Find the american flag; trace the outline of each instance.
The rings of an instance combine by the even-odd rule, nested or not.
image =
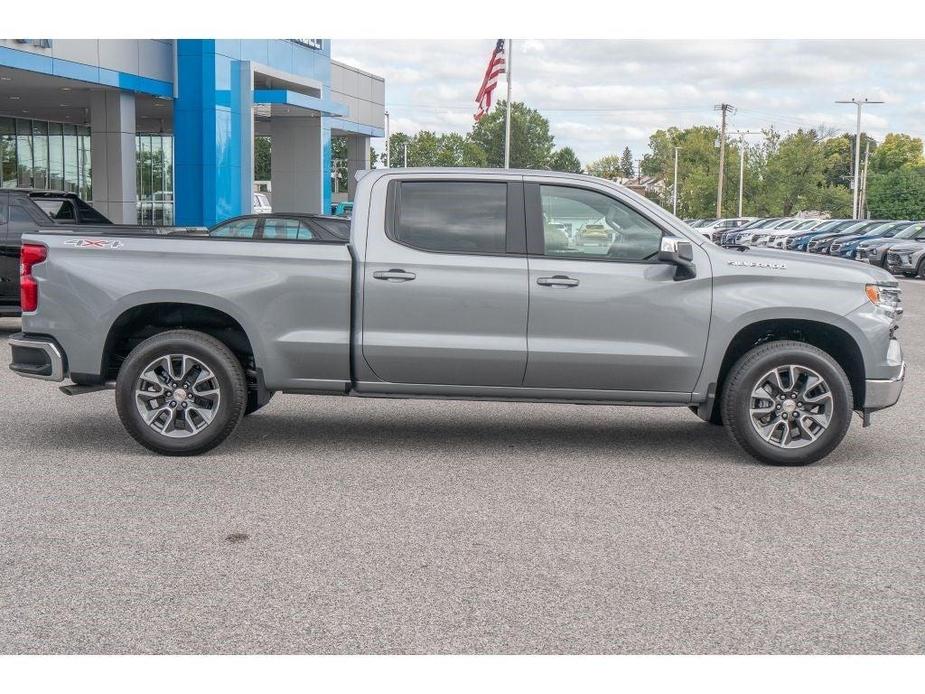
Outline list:
[[[498,39],[489,61],[483,80],[476,99],[478,109],[474,116],[476,123],[490,110],[492,103],[492,95],[501,75],[506,73],[505,39]]]

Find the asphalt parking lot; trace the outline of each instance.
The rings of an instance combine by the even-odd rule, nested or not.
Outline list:
[[[216,451],[200,458],[162,459],[144,451],[120,428],[111,391],[68,399],[51,384],[18,378],[8,371],[7,335],[19,329],[19,320],[0,319],[0,653],[924,653],[925,649],[925,379],[925,282],[904,281],[906,315],[901,331],[909,373],[902,401],[864,430],[856,418],[844,443],[831,457],[806,469],[766,468],[737,451],[723,430],[704,424],[686,410],[380,400],[279,396]]]

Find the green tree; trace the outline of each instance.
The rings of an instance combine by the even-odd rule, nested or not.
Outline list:
[[[922,139],[899,133],[888,133],[883,141],[871,155],[870,160],[870,172],[883,173],[894,171],[903,167],[920,167],[925,166],[925,158],[923,158],[923,143]]]
[[[334,179],[333,184],[333,190],[342,192],[347,190],[347,173],[348,145],[346,137],[332,137],[331,144],[331,168]]]
[[[623,175],[619,155],[609,155],[603,157],[588,164],[586,168],[587,173],[594,176],[611,180],[617,179]]]
[[[271,180],[271,141],[269,137],[261,136],[257,136],[254,142],[254,176],[255,180]]]
[[[571,173],[580,173],[582,170],[581,164],[575,152],[569,147],[565,147],[555,151],[550,160],[549,167],[551,170]]]
[[[633,156],[629,147],[627,145],[624,149],[620,159],[620,167],[623,177],[630,178],[635,176],[635,170]]]
[[[511,120],[510,164],[512,168],[539,169],[548,168],[554,145],[554,139],[549,130],[549,122],[537,111],[528,107],[521,102],[512,102]],[[490,112],[474,125],[470,135],[470,140],[485,153],[487,167],[503,167],[504,161],[505,113],[506,103],[501,100]]]
[[[820,191],[825,185],[825,163],[822,142],[816,130],[799,129],[780,140],[768,157],[764,191],[768,210],[777,210],[786,217],[805,210],[818,209],[821,201]]]
[[[678,214],[685,217],[711,217],[715,214],[717,182],[719,170],[719,130],[708,126],[695,126],[683,130],[675,127],[656,131],[649,139],[650,153],[644,157],[640,168],[642,173],[663,180],[666,184],[656,201],[667,209],[671,209],[674,160],[674,148],[679,146]],[[735,209],[738,187],[738,146],[734,143],[727,143],[724,191],[724,211],[729,212]]]
[[[480,167],[486,165],[486,157],[479,147],[472,142],[470,138],[455,133],[437,134],[431,131],[421,131],[412,136],[402,133],[395,133],[390,136],[389,147],[391,154],[391,166],[400,167],[404,165],[405,146],[407,146],[407,163],[409,167]],[[381,164],[385,164],[384,152],[380,158]]]
[[[870,175],[868,181],[867,206],[872,218],[895,219],[925,219],[925,167],[905,166],[889,172]]]

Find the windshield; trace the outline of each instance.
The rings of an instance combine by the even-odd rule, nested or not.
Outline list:
[[[843,222],[839,220],[834,220],[816,228],[812,231],[825,232],[830,231],[835,229],[840,226]]]
[[[916,236],[921,230],[925,229],[925,224],[921,223],[916,223],[902,229],[902,230],[895,234],[895,238],[900,239],[911,238]]]
[[[792,228],[797,231],[802,230],[806,230],[811,228],[819,222],[816,220],[809,220],[800,223]]]

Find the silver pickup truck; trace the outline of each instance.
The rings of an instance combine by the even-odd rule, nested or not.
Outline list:
[[[898,402],[906,369],[895,333],[902,310],[898,282],[882,270],[859,263],[780,251],[720,248],[654,204],[611,182],[585,176],[533,171],[426,169],[385,169],[365,173],[358,182],[349,242],[318,239],[296,229],[271,239],[182,236],[133,236],[54,229],[24,237],[22,261],[23,332],[11,338],[13,370],[24,376],[73,383],[61,389],[71,394],[114,387],[117,411],[128,432],[142,445],[164,455],[193,455],[212,449],[232,433],[242,417],[264,406],[275,392],[369,397],[498,400],[537,402],[688,407],[707,422],[725,425],[736,442],[756,459],[775,464],[805,464],[826,456],[844,439],[854,410],[868,423],[870,413]]]

